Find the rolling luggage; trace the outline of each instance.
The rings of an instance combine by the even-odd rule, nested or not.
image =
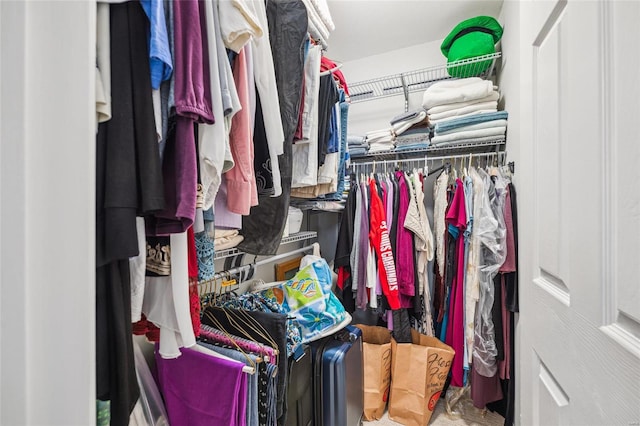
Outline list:
[[[314,426],[314,420],[313,379],[313,366],[311,350],[307,345],[304,349],[304,355],[296,360],[292,355],[289,359],[289,368],[287,398],[287,411],[286,426]]]
[[[363,393],[362,333],[359,328],[348,326],[334,335],[312,343],[314,374],[315,426],[356,426],[361,424],[364,404]]]

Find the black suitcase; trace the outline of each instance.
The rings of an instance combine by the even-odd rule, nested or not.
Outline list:
[[[315,426],[356,426],[362,424],[362,418],[364,402],[363,395],[362,333],[360,329],[348,325],[344,330],[312,344],[314,377]]]
[[[314,418],[313,383],[313,366],[311,350],[307,345],[304,349],[304,355],[296,360],[292,355],[289,359],[289,368],[287,398],[287,411],[286,426],[313,426]]]

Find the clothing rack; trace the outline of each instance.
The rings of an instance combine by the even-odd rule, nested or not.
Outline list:
[[[319,243],[314,243],[310,245],[273,256],[267,258],[256,262],[254,257],[254,262],[236,267],[216,273],[211,279],[199,281],[197,286],[201,287],[213,283],[215,283],[219,280],[232,277],[247,271],[251,271],[257,267],[275,262],[289,257],[296,254],[307,252],[312,250],[319,252]]]
[[[431,157],[427,156],[420,158],[406,159],[386,160],[363,162],[357,162],[350,164],[355,173],[361,173],[370,170],[375,173],[377,167],[387,170],[389,166],[398,167],[407,164],[413,165],[414,168],[420,168],[428,169],[428,164],[435,162],[440,162],[460,160],[467,160],[471,161],[474,159],[478,160],[485,159],[487,164],[492,160],[497,160],[498,164],[504,165],[507,157],[507,151],[492,152],[437,156]]]

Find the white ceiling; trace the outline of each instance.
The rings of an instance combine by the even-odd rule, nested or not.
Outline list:
[[[444,39],[457,23],[466,19],[480,15],[494,16],[497,20],[503,1],[500,0],[336,0],[328,0],[330,11],[336,28],[329,38],[328,56],[336,60],[344,62],[409,46]]]

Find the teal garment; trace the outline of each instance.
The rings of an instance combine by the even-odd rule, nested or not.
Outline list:
[[[96,418],[96,422],[97,426],[110,426],[110,401],[106,401],[96,400],[96,409],[97,413]]]

